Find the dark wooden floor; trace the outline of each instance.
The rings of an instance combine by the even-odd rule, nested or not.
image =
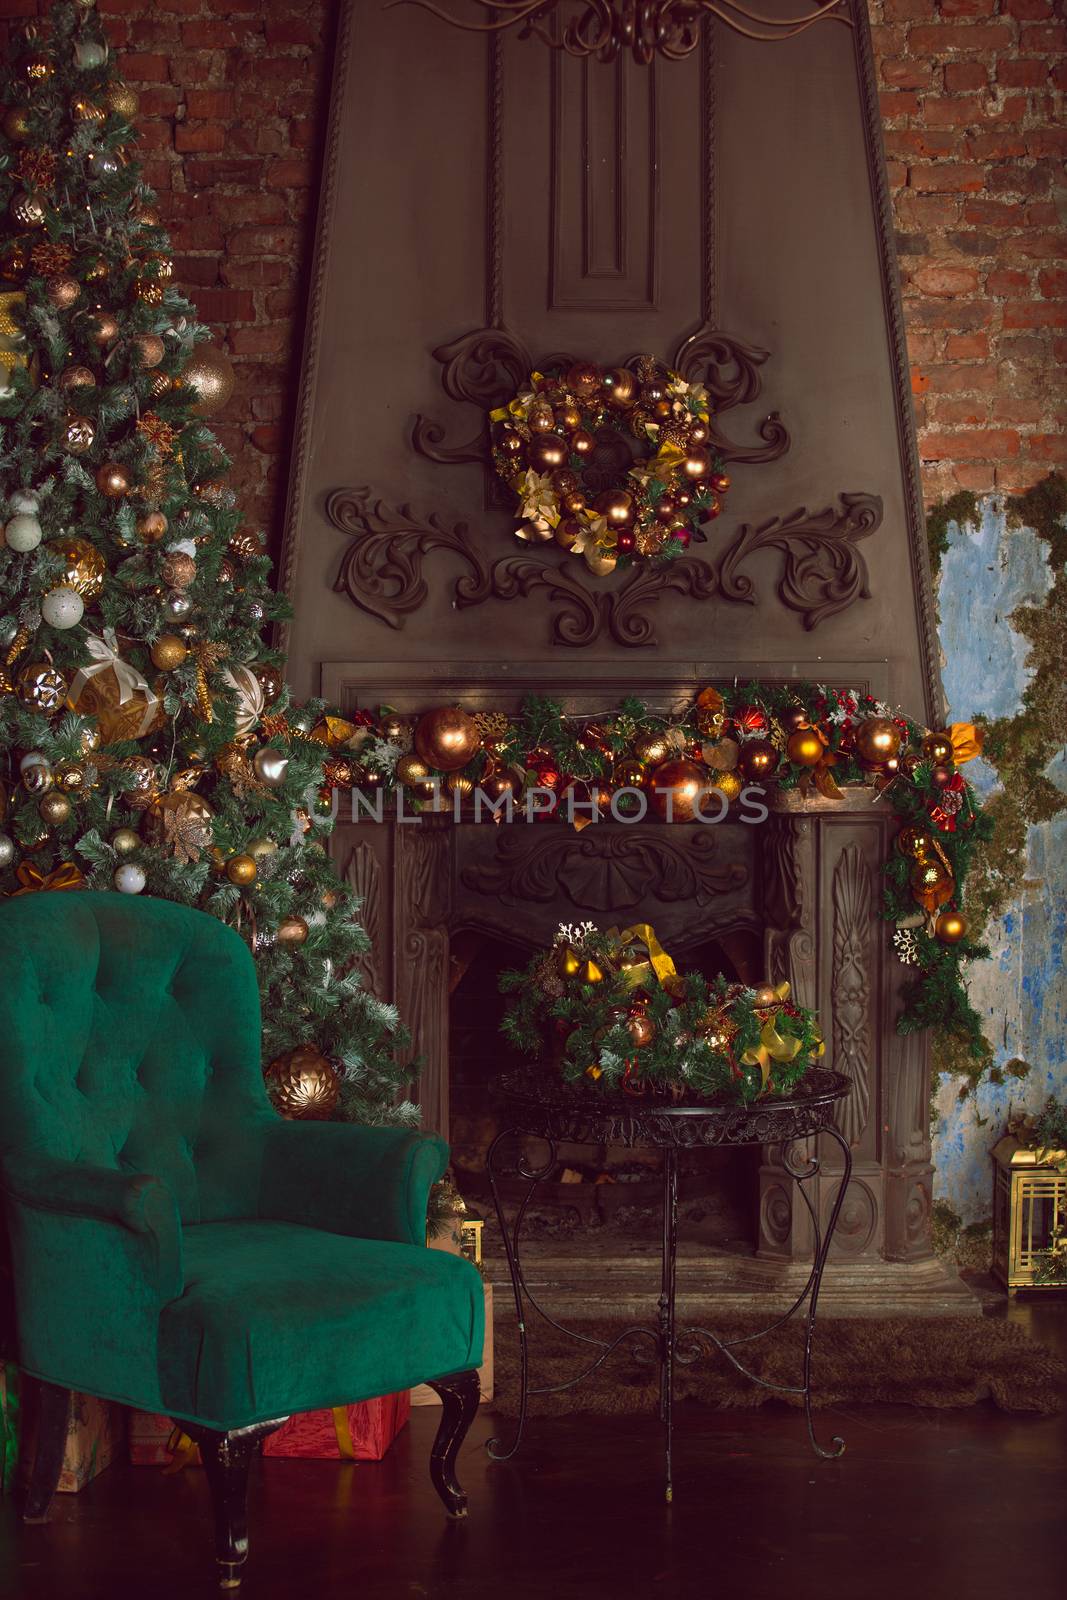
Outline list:
[[[808,1450],[802,1415],[773,1404],[748,1415],[681,1409],[676,1435],[675,1504],[664,1505],[659,1468],[659,1431],[653,1419],[581,1417],[532,1424],[523,1456],[508,1465],[490,1464],[482,1448],[495,1419],[481,1415],[460,1464],[472,1507],[467,1523],[448,1524],[429,1486],[426,1466],[436,1413],[421,1408],[381,1465],[269,1461],[257,1464],[252,1491],[252,1551],[242,1592],[250,1600],[297,1596],[374,1600],[776,1600],[837,1596],[870,1600],[1002,1600],[1016,1592],[1032,1600],[1061,1600],[1065,1593],[1063,1529],[1067,1420],[1008,1417],[989,1405],[942,1413],[879,1405],[821,1414],[820,1427],[846,1437],[848,1452],[839,1463],[816,1462]],[[0,1503],[0,1596],[20,1600],[171,1600],[214,1595],[205,1486],[199,1470],[171,1476],[114,1466],[78,1497],[62,1497],[49,1527],[18,1527],[9,1501]],[[1011,1310],[1061,1352],[1067,1345],[1067,1305]]]

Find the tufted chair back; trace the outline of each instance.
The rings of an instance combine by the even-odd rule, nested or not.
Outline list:
[[[260,1062],[261,1020],[253,958],[238,935],[209,915],[162,900],[96,892],[36,892],[0,903],[0,1146],[161,1179],[171,1188],[185,1223],[256,1215],[264,1124],[278,1120],[265,1095]]]

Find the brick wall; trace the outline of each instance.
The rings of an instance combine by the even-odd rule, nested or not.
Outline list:
[[[1054,0],[870,0],[896,211],[925,487],[931,501],[957,488],[1018,490],[1067,459],[1063,390],[1053,374],[1067,351],[1067,191],[1063,171],[1067,129],[1055,123],[1067,81],[1063,24],[1054,17]],[[127,78],[141,93],[142,148],[175,244],[176,275],[235,358],[239,386],[218,431],[235,460],[234,476],[249,516],[279,536],[285,476],[337,0],[99,0]],[[23,18],[47,9],[46,0],[0,0],[0,18]]]

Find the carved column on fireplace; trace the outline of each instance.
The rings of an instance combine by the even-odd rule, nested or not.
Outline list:
[[[448,1050],[449,948],[448,920],[451,876],[451,831],[445,819],[426,819],[418,825],[398,825],[394,830],[393,934],[394,999],[413,1039],[421,1062],[420,1095],[424,1125],[449,1138]]]

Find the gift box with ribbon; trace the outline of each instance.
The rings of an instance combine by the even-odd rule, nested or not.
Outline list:
[[[145,737],[161,725],[165,715],[160,699],[143,675],[121,657],[113,630],[105,629],[102,636],[87,634],[84,642],[92,661],[79,669],[70,686],[67,703],[77,714],[95,719],[104,744]]]
[[[200,1451],[187,1434],[168,1417],[131,1409],[128,1415],[127,1432],[129,1460],[134,1466],[158,1466],[169,1472],[176,1472],[189,1465],[201,1465]]]
[[[335,1408],[294,1415],[278,1430],[263,1441],[263,1456],[358,1461],[376,1461],[382,1458],[410,1416],[411,1394],[406,1390],[399,1393]]]

